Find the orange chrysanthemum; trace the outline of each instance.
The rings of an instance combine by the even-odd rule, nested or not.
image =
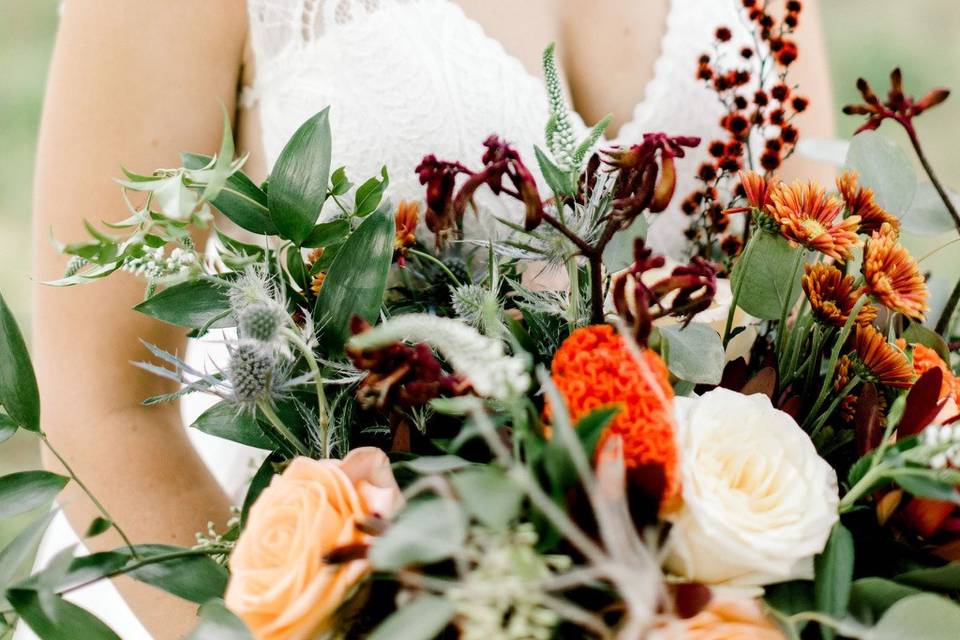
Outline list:
[[[577,420],[595,409],[606,406],[616,406],[620,408],[603,437],[615,434],[622,437],[625,463],[629,469],[657,463],[662,466],[666,480],[664,503],[678,492],[677,454],[674,436],[671,402],[673,395],[665,362],[651,350],[642,351],[644,361],[655,376],[659,390],[651,387],[640,366],[629,353],[622,337],[609,325],[594,325],[575,330],[560,347],[554,357],[551,370],[553,380],[564,397],[572,419]],[[545,414],[549,417],[552,409],[547,405]],[[603,450],[602,440],[597,451]]]
[[[871,188],[861,186],[858,182],[858,172],[851,170],[847,170],[837,178],[836,183],[850,215],[860,216],[860,232],[869,234],[879,230],[884,222],[889,223],[897,233],[900,229],[900,220],[885,210],[876,202],[874,192]]]
[[[400,250],[412,245],[416,240],[415,232],[419,221],[419,207],[416,201],[401,201],[397,208],[395,216],[396,228],[395,249]]]
[[[846,276],[835,266],[818,263],[805,265],[805,273],[801,282],[815,316],[823,322],[836,326],[844,325],[862,293],[860,289],[854,287],[854,276]],[[858,312],[856,323],[862,325],[870,324],[876,318],[877,308],[869,303],[865,303]]]
[[[923,321],[925,312],[929,309],[928,302],[929,295],[924,279],[916,262],[899,242],[894,228],[885,222],[879,231],[873,233],[866,244],[862,268],[867,290],[876,300],[889,309],[919,321]]]
[[[781,234],[790,241],[820,252],[837,260],[846,260],[850,258],[852,248],[858,245],[857,229],[860,219],[857,215],[836,221],[843,209],[843,204],[837,198],[827,195],[825,190],[812,182],[796,182],[791,185],[778,185],[772,189],[770,196],[772,203],[768,209],[779,225]]]
[[[935,350],[918,343],[909,345],[913,354],[913,369],[918,379],[930,369],[939,368],[943,373],[940,395],[940,401],[949,398],[955,398],[960,404],[960,383],[950,368]],[[907,347],[907,342],[901,337],[897,342],[897,346],[904,351]]]
[[[883,335],[870,325],[856,327],[855,345],[857,358],[855,366],[858,375],[862,378],[872,382],[900,388],[909,388],[913,383],[916,377],[912,366],[902,351],[887,341]]]
[[[737,207],[726,210],[725,214],[740,213],[752,210],[756,210],[766,214],[771,202],[770,198],[771,182],[768,178],[753,171],[744,172],[740,171],[739,176],[747,201],[747,206]]]

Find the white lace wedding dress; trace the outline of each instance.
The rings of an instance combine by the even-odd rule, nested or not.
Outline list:
[[[241,92],[243,108],[258,107],[266,158],[271,164],[298,125],[329,104],[335,163],[346,167],[354,180],[376,175],[385,163],[390,173],[390,199],[422,199],[423,190],[413,169],[427,152],[476,167],[485,137],[494,132],[516,145],[533,169],[533,144],[541,144],[547,115],[545,86],[451,0],[248,0],[251,44],[256,64],[256,80]],[[751,42],[737,10],[739,0],[673,0],[654,73],[631,119],[608,144],[638,142],[644,132],[657,131],[711,138],[720,136],[721,106],[694,76],[697,56],[711,45],[716,27],[723,25],[733,28],[735,42]],[[197,447],[221,483],[239,503],[259,452],[192,432]],[[124,640],[150,639],[111,583],[101,583],[72,593],[69,598],[104,619]],[[656,217],[648,235],[652,245],[675,257],[681,253],[686,220],[676,204]],[[69,544],[84,547],[61,514],[54,522],[41,547],[38,562],[44,563]],[[707,155],[703,146],[690,152],[678,172],[677,194],[687,194],[696,187],[692,174]],[[216,357],[217,344],[191,344],[190,359],[199,365]],[[182,405],[187,425],[214,400],[188,399]],[[493,232],[484,217],[469,233],[483,237]],[[16,640],[36,637],[21,624]]]

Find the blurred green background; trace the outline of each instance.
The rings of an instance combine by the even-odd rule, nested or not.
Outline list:
[[[46,73],[56,26],[58,2],[51,0],[0,0],[0,289],[27,332],[30,312],[30,205],[35,143]],[[887,73],[897,64],[902,67],[908,92],[920,93],[934,86],[960,87],[960,14],[956,0],[914,0],[905,3],[892,0],[820,0],[831,63],[836,108],[859,98],[852,86],[859,75],[867,77],[878,90],[885,90]],[[960,185],[960,94],[920,119],[919,129],[933,163],[947,184]],[[0,474],[37,464],[35,445],[28,437],[18,436],[0,446]],[[847,137],[856,126],[855,120],[838,116],[839,134]],[[882,131],[906,146],[905,139],[887,125]]]

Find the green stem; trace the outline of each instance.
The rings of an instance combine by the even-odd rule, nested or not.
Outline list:
[[[741,257],[736,266],[740,269],[740,276],[735,283],[731,302],[723,334],[723,344],[725,348],[729,341],[735,315],[750,259],[758,239],[762,233],[758,230],[750,239],[747,244]]]
[[[415,255],[419,258],[430,262],[442,270],[453,283],[457,286],[461,286],[462,284],[459,280],[443,262],[435,257],[429,254],[409,247],[406,251],[410,254]]]
[[[861,382],[860,376],[854,375],[843,389],[834,398],[826,410],[820,416],[814,425],[810,435],[812,441],[817,436],[829,417],[833,414],[839,404],[846,396],[850,394],[857,384]]]
[[[786,298],[782,306],[777,334],[776,347],[779,362],[783,365],[783,359],[784,337],[787,332],[787,321],[789,313],[793,306],[792,301],[794,292],[801,267],[805,261],[806,251],[804,248],[800,248],[797,252],[792,270],[787,292]]]
[[[577,328],[576,324],[579,316],[580,296],[579,268],[576,255],[572,255],[566,259],[566,264],[568,273],[569,287],[570,292],[568,314],[567,320],[569,329],[571,332]]]
[[[325,394],[322,376],[316,359],[312,350],[301,338],[298,334],[287,327],[285,334],[289,342],[295,346],[305,359],[314,377],[314,382],[317,395],[318,417],[318,428],[321,438],[324,458],[330,458],[331,448],[329,422],[329,406]]]
[[[878,481],[885,471],[881,466],[875,466],[868,470],[864,475],[843,497],[840,501],[838,507],[839,514],[845,513],[854,507],[857,501],[867,493],[874,484]]]
[[[58,460],[70,477],[87,496],[101,514],[103,518],[110,522],[111,527],[116,531],[134,558],[140,558],[133,544],[121,527],[116,522],[103,505],[89,489],[80,479],[66,460],[53,446],[45,433],[40,433],[41,440],[47,448]]]
[[[839,335],[832,351],[828,366],[824,374],[824,379],[816,401],[812,408],[805,418],[804,427],[808,427],[825,400],[832,385],[836,364],[842,349],[861,309],[867,301],[867,296],[861,296],[851,311]]]
[[[304,456],[308,456],[309,452],[303,444],[286,426],[280,419],[267,401],[259,400],[257,406],[278,433],[293,449],[297,453]]]

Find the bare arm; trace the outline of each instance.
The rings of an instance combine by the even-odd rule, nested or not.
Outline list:
[[[83,238],[82,219],[117,220],[127,216],[114,178],[122,165],[139,172],[179,165],[178,152],[186,150],[213,152],[218,146],[221,101],[233,112],[246,27],[243,0],[67,0],[58,35],[42,119],[34,193],[34,271],[37,282],[60,277],[64,263],[46,241],[51,228],[59,239],[73,241]],[[135,313],[130,309],[143,296],[143,283],[124,273],[94,284],[66,289],[36,287],[33,320],[34,355],[42,394],[43,427],[54,444],[135,542],[160,542],[190,546],[209,520],[223,523],[228,513],[228,501],[192,448],[183,431],[176,405],[140,406],[142,398],[171,390],[164,382],[128,364],[144,357],[140,337],[171,351],[184,351],[183,332]],[[144,624],[159,638],[179,638],[194,622],[195,606],[126,580],[117,583]],[[67,513],[75,529],[82,532],[96,514],[87,500],[74,489],[66,497]],[[112,532],[92,540],[94,548],[115,548],[121,543]]]

